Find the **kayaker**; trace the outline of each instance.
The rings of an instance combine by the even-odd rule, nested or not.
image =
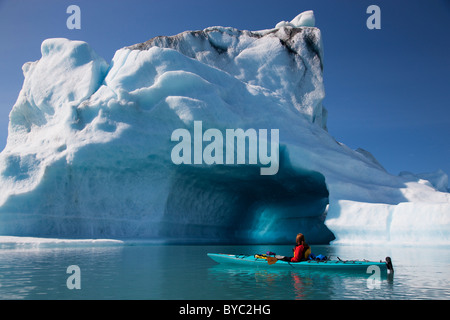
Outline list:
[[[282,260],[290,262],[298,262],[302,261],[307,260],[309,255],[311,252],[309,245],[305,242],[305,238],[303,234],[299,233],[296,237],[296,245],[294,249],[293,248],[294,256],[292,257],[284,257]]]

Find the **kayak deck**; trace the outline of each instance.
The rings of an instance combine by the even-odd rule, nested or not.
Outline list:
[[[270,264],[267,259],[261,257],[261,255],[239,255],[215,253],[208,253],[207,255],[216,262],[222,264],[232,264],[244,266],[271,268],[312,269],[329,270],[362,270],[366,271],[369,266],[377,266],[382,270],[388,270],[387,261],[391,259],[387,256],[386,261],[382,261],[352,260],[332,260],[320,261],[310,260],[298,262],[288,262],[280,260]]]

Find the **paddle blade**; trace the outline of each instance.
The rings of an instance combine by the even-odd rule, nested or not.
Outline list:
[[[269,265],[271,265],[277,262],[278,260],[277,258],[273,257],[267,257],[267,261]]]

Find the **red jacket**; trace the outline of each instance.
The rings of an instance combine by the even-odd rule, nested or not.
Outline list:
[[[299,245],[295,247],[294,252],[294,256],[295,257],[291,258],[291,262],[299,262],[303,260],[304,260],[304,255],[306,250],[305,249],[304,245]]]

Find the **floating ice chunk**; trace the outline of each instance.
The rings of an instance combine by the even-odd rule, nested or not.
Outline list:
[[[110,239],[68,239],[50,238],[28,237],[6,236],[0,236],[0,249],[28,249],[49,248],[72,247],[86,247],[101,246],[99,247],[108,246],[120,246],[124,245],[124,242],[120,240]]]
[[[450,207],[449,203],[404,202],[396,205],[377,203],[366,203],[353,201],[339,200],[330,210],[325,224],[331,229],[336,237],[334,244],[357,245],[390,245],[394,244],[409,245],[438,245],[448,245],[450,241]]]

